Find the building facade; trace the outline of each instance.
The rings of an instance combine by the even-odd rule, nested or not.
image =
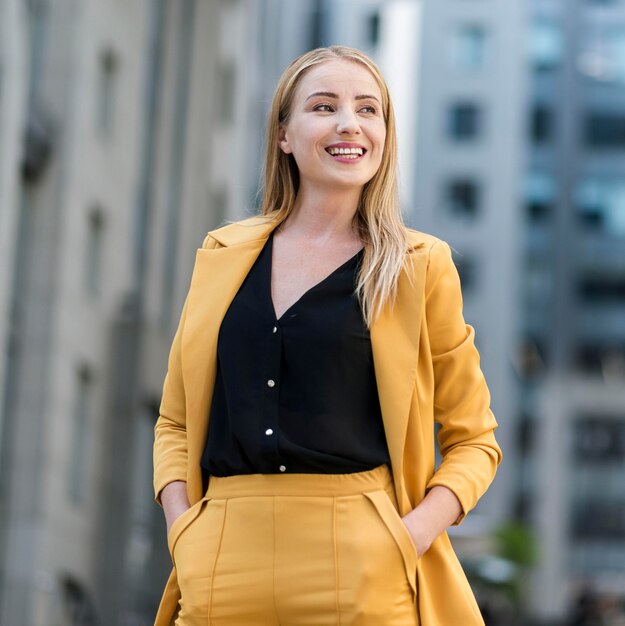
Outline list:
[[[526,224],[524,271],[524,360],[522,440],[525,461],[520,508],[537,526],[543,554],[534,587],[535,612],[546,618],[563,615],[585,589],[623,601],[625,585],[625,489],[622,481],[625,446],[625,240],[625,8],[622,3],[592,0],[573,6],[555,0],[530,4],[528,37],[531,98],[528,103],[527,130],[530,156],[525,175],[523,211]]]
[[[152,441],[168,353],[189,284],[196,251],[209,229],[249,211],[259,174],[250,171],[249,135],[255,136],[261,99],[254,50],[259,7],[246,1],[71,2],[64,0],[1,0],[0,5],[0,346],[0,623],[21,626],[88,624],[151,624],[171,564],[166,547],[164,518],[152,495]]]

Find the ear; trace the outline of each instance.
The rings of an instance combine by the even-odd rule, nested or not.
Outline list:
[[[290,146],[290,143],[286,134],[286,128],[281,124],[279,128],[278,143],[279,146],[285,154],[289,154],[293,151]]]

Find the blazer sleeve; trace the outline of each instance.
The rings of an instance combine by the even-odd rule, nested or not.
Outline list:
[[[169,483],[177,480],[186,482],[188,465],[186,425],[186,398],[181,363],[181,339],[184,328],[188,298],[187,294],[182,310],[177,329],[170,348],[167,373],[164,380],[158,418],[154,428],[153,461],[153,484],[155,500],[161,506],[161,491]],[[216,248],[216,241],[209,236],[205,237],[202,248]]]
[[[442,462],[426,485],[426,491],[437,485],[445,486],[455,493],[462,506],[462,512],[452,525],[459,525],[485,492],[492,481],[502,458],[502,452],[494,436],[498,424],[490,407],[490,393],[480,366],[480,357],[474,342],[475,336],[474,328],[465,322],[462,311],[463,305],[460,280],[449,246],[444,240],[437,240],[431,248],[426,281],[426,318],[434,375],[434,419],[440,426],[437,437],[442,458]]]

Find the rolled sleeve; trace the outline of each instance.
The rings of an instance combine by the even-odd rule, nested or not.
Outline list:
[[[502,452],[494,436],[498,424],[490,407],[490,393],[480,365],[480,356],[475,345],[475,329],[464,321],[460,279],[448,243],[438,239],[431,248],[426,283],[426,319],[435,381],[434,398],[434,419],[440,426],[437,436],[442,462],[426,486],[426,491],[437,485],[445,486],[455,494],[462,506],[462,512],[452,525],[459,525],[491,484],[502,458]]]

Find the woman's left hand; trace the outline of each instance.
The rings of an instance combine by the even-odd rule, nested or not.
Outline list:
[[[412,539],[416,549],[418,557],[419,558],[430,548],[433,538],[429,532],[421,524],[417,524],[406,515],[402,520],[408,531]]]
[[[426,496],[416,508],[402,518],[413,540],[419,558],[429,549],[433,541],[455,521],[459,518],[462,508],[459,500],[451,490],[443,486],[434,486],[429,491]]]

